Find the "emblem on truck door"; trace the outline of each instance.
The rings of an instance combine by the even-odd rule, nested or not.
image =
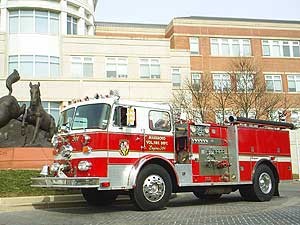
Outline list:
[[[127,156],[129,153],[129,144],[128,140],[121,140],[119,144],[120,150],[120,155],[125,156]]]

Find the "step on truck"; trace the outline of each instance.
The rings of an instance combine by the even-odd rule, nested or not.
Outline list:
[[[128,194],[139,209],[144,210],[153,210],[160,209],[166,206],[172,193],[185,192],[192,192],[200,199],[218,199],[223,194],[227,194],[238,190],[243,198],[250,201],[269,201],[274,195],[279,196],[278,183],[292,179],[289,129],[294,129],[293,124],[230,116],[228,125],[221,125],[213,123],[198,123],[188,120],[174,120],[172,108],[167,104],[128,101],[117,98],[103,98],[76,103],[68,106],[61,112],[58,124],[58,133],[52,138],[54,161],[52,165],[43,167],[42,177],[32,178],[32,187],[80,189],[85,200],[92,205],[106,205],[115,200],[119,194]]]

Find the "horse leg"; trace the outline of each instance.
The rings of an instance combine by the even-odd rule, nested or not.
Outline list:
[[[55,123],[54,119],[51,118],[51,120],[49,130],[49,134],[48,132],[49,136],[48,139],[50,142],[52,138],[56,131],[55,132],[56,126],[55,128]]]
[[[35,142],[38,132],[40,125],[40,121],[41,117],[39,116],[37,116],[36,120],[36,124],[32,140],[31,140],[30,144],[33,144]]]
[[[20,116],[25,114],[26,110],[26,104],[24,104],[20,107],[19,116]]]
[[[21,128],[21,135],[24,136],[25,134],[25,123],[27,115],[26,105],[24,103],[21,108],[21,110],[23,113]]]

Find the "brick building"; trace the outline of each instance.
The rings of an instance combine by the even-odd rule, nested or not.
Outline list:
[[[292,108],[289,107],[288,120],[298,120],[298,115],[300,115],[300,101],[297,101],[300,90],[300,21],[294,21],[267,20],[249,19],[220,18],[200,17],[184,17],[182,18],[175,18],[166,26],[161,25],[159,28],[148,24],[106,23],[96,23],[96,36],[101,36],[118,38],[122,37],[148,39],[153,39],[158,38],[168,40],[170,44],[170,51],[185,51],[189,53],[189,70],[181,71],[180,65],[171,64],[171,74],[173,86],[173,90],[182,87],[185,77],[199,83],[204,76],[211,76],[214,82],[228,79],[227,74],[233,59],[238,57],[251,58],[261,67],[261,74],[267,85],[267,92],[281,93],[285,98],[293,101]]]

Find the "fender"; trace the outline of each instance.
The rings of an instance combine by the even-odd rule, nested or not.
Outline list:
[[[254,157],[259,159],[257,160],[255,165],[252,171],[252,183],[253,181],[254,175],[257,167],[262,164],[263,164],[263,163],[268,165],[273,172],[275,177],[276,181],[278,181],[278,172],[276,167],[273,163],[271,157]]]
[[[279,190],[278,186],[279,182],[279,175],[278,171],[276,167],[273,163],[271,157],[260,157],[260,158],[256,163],[253,169],[252,174],[252,178],[251,180],[253,184],[254,175],[256,170],[259,165],[264,164],[268,165],[272,171],[274,175],[275,179],[275,191],[274,195],[277,196],[279,196]]]
[[[175,184],[178,185],[178,176],[176,172],[173,164],[167,159],[161,156],[157,155],[146,155],[138,160],[132,167],[132,168],[129,174],[128,181],[128,187],[130,187],[134,188],[136,185],[136,180],[139,173],[144,165],[151,163],[152,160],[154,162],[152,163],[158,164],[162,166],[166,169],[170,176],[173,182],[174,180],[175,182]]]

